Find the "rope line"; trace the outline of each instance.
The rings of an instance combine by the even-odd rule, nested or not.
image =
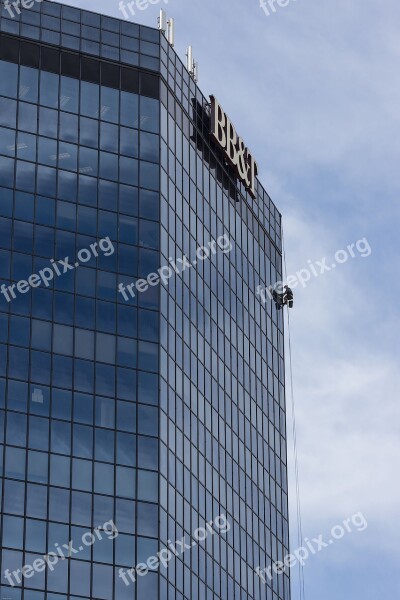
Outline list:
[[[299,548],[302,546],[303,536],[300,495],[299,474],[299,467],[297,443],[297,433],[295,407],[294,396],[293,373],[292,362],[292,349],[290,327],[290,310],[287,305],[287,320],[288,342],[289,363],[290,381],[291,411],[292,409],[292,428],[295,470],[296,507],[297,519],[297,531]],[[299,562],[299,582],[300,600],[305,599],[304,566]],[[286,282],[287,280],[287,269],[283,230],[282,233],[282,243],[284,267]]]

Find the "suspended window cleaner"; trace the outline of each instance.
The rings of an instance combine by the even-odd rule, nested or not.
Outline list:
[[[293,292],[289,286],[285,284],[283,292],[279,292],[275,288],[272,293],[276,306],[277,310],[281,310],[285,305],[289,308],[293,308],[294,300]]]

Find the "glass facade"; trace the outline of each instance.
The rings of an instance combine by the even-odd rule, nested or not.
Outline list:
[[[110,600],[261,600],[290,600],[289,577],[285,574],[264,585],[254,569],[283,558],[288,549],[286,446],[282,316],[270,301],[263,307],[255,289],[282,279],[281,216],[258,181],[254,201],[227,167],[218,148],[210,143],[207,101],[159,31],[46,1],[11,17],[3,6],[0,21],[0,281],[0,389],[2,581],[1,597],[13,600],[59,600],[92,598]],[[191,539],[195,529],[224,514],[231,526],[227,534],[213,535],[170,561],[168,567],[153,570],[127,587],[119,572],[143,562],[174,540]],[[119,292],[171,262],[187,257],[192,262],[197,250],[222,235],[230,237],[232,251],[218,252],[159,285],[125,296]],[[12,573],[65,545],[67,557],[55,566],[9,581],[4,572]],[[89,531],[97,540],[75,553],[68,542],[79,543]],[[99,527],[113,521],[118,535],[99,534]],[[50,281],[31,279],[47,269],[53,270]]]

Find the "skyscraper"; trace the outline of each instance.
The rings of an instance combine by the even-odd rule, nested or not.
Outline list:
[[[290,599],[287,572],[263,583],[254,568],[283,558],[288,546],[286,447],[282,316],[270,300],[263,306],[255,290],[282,278],[281,216],[257,178],[257,163],[215,97],[205,97],[160,31],[44,0],[10,10],[10,4],[2,8],[0,23],[0,380],[2,473],[2,597],[14,600],[59,600],[92,598],[110,600]]]

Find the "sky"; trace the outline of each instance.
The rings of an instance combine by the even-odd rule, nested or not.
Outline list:
[[[307,283],[294,287],[295,305],[290,317],[299,476],[303,537],[330,539],[332,529],[360,512],[368,525],[361,531],[350,521],[351,531],[307,560],[304,569],[306,600],[400,598],[400,525],[399,521],[400,485],[398,461],[400,456],[399,279],[400,114],[399,39],[400,5],[397,0],[313,0],[291,0],[264,13],[257,0],[164,0],[137,11],[131,20],[155,27],[160,7],[176,20],[176,49],[182,60],[189,43],[199,64],[200,87],[205,95],[215,94],[258,161],[260,179],[282,214],[288,275],[305,268],[316,270]],[[293,443],[289,438],[289,457],[292,548],[298,548]],[[68,4],[122,18],[117,1],[69,0]],[[292,600],[300,600],[299,582],[293,573]],[[320,274],[320,264],[325,257],[329,269]],[[292,413],[288,409],[288,430],[292,428]]]

